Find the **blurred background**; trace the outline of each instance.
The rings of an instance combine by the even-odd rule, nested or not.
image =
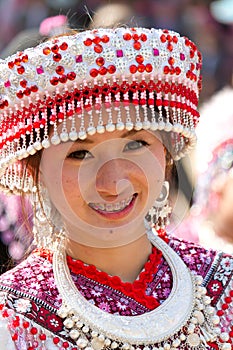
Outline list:
[[[62,15],[64,22],[60,26],[67,26],[67,28],[84,29],[88,27],[118,25],[139,26],[172,29],[192,39],[197,45],[203,56],[203,90],[201,94],[200,104],[204,103],[225,86],[232,86],[233,62],[233,0],[130,0],[126,1],[82,0],[0,0],[0,21],[1,25],[0,36],[0,58],[4,58],[27,47],[36,45],[44,38],[56,33],[50,24],[40,26],[47,17]],[[18,216],[18,199],[13,199],[10,203],[3,195],[0,199],[0,251],[2,263],[2,273],[6,268],[6,262],[9,255],[17,262],[22,258],[25,248],[22,238],[22,234],[15,237],[15,232],[19,231]],[[179,180],[182,185],[182,192],[185,199],[185,208],[181,206],[181,214],[177,211],[180,216],[184,216],[192,202],[193,185],[195,181],[190,167],[191,161],[190,157],[186,162],[177,165]],[[12,212],[9,208],[15,208]]]

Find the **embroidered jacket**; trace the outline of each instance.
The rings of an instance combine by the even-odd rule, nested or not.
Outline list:
[[[7,272],[0,277],[0,350],[60,350],[65,349],[74,350],[81,349],[71,337],[61,318],[57,315],[57,311],[62,301],[55,284],[52,266],[52,253],[45,250],[35,250],[27,259],[12,270]],[[67,256],[67,260],[74,283],[83,296],[99,308],[106,312],[119,315],[133,316],[142,314],[154,309],[166,300],[172,290],[172,276],[170,268],[158,250],[153,247],[153,251],[139,276],[134,283],[124,283],[117,277],[112,277],[103,272],[99,271],[93,266],[88,266]],[[211,299],[211,303],[220,318],[220,327],[225,341],[233,345],[233,257],[220,252],[208,251],[198,245],[175,238],[171,238],[169,244],[177,252],[189,269],[204,278],[203,284],[207,290],[207,294]],[[217,343],[210,343],[208,349],[219,349]]]

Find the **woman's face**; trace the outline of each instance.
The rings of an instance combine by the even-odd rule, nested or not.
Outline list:
[[[164,180],[165,166],[165,153],[163,144],[156,134],[146,130],[136,131],[130,131],[122,130],[93,135],[82,141],[68,142],[53,146],[43,151],[40,169],[42,181],[48,190],[50,198],[61,215],[66,228],[66,232],[70,239],[82,244],[98,247],[113,247],[130,243],[144,234],[144,217],[159,195]]]

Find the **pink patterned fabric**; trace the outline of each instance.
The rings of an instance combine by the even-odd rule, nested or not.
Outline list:
[[[56,315],[56,311],[61,305],[61,298],[56,287],[52,267],[52,257],[49,251],[36,250],[27,259],[15,268],[0,277],[0,312],[3,319],[7,319],[9,328],[15,349],[71,349],[78,349],[74,342],[69,336],[63,325],[62,319]],[[159,267],[155,266],[155,274],[147,262],[144,271],[148,279],[143,292],[144,297],[140,302],[127,293],[127,289],[122,293],[122,282],[117,278],[114,288],[110,285],[110,277],[100,282],[101,272],[94,269],[93,278],[87,277],[89,272],[85,274],[85,269],[90,271],[90,266],[81,263],[83,267],[80,273],[71,272],[74,283],[86,299],[104,311],[108,313],[132,316],[141,314],[150,311],[145,302],[148,296],[153,297],[161,304],[165,301],[171,292],[172,284],[172,275],[170,269],[165,260],[160,258]],[[232,283],[233,271],[233,257],[224,254],[206,250],[199,246],[173,237],[168,244],[178,253],[190,270],[202,276],[209,295],[212,300],[212,305],[216,308],[221,319],[221,327],[233,337],[233,331],[231,324],[233,317],[233,287]],[[153,254],[149,258],[153,260]],[[146,274],[147,270],[151,273]]]

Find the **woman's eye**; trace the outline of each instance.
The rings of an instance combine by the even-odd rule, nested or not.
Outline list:
[[[80,160],[88,159],[89,158],[93,158],[92,154],[87,150],[77,150],[79,151],[75,151],[69,154],[67,158],[75,159]]]
[[[145,146],[148,146],[148,143],[146,141],[140,140],[134,140],[129,142],[125,145],[124,150],[125,151],[131,151],[139,149]]]

